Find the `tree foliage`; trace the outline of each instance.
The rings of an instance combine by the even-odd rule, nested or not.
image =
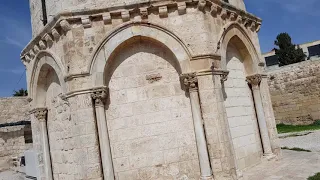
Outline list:
[[[20,90],[16,91],[15,90],[13,96],[17,97],[22,96],[28,96],[28,94],[27,90],[26,90],[22,88]]]
[[[279,62],[279,66],[283,66],[291,64],[300,62],[305,60],[306,56],[303,51],[300,47],[294,44],[292,44],[292,42],[291,38],[288,33],[280,33],[277,37],[275,43],[276,47],[277,45],[279,49],[275,48],[275,52],[278,57]]]

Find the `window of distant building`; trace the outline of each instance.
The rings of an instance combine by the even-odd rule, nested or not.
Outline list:
[[[318,56],[320,56],[320,44],[316,45],[308,47],[309,55],[309,57]]]
[[[266,57],[265,56],[266,66],[271,66],[279,64],[279,61],[277,55],[275,55]]]

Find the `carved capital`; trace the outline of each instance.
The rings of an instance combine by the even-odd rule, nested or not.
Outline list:
[[[40,121],[46,121],[47,117],[48,110],[46,109],[48,108],[36,108],[32,110],[31,113],[34,114],[35,118],[36,118]]]
[[[221,83],[223,83],[228,80],[229,71],[223,71],[221,75],[220,74],[221,79]]]
[[[255,86],[259,86],[259,83],[260,85],[262,79],[262,75],[260,74],[257,74],[249,76],[246,78],[246,81],[254,87]]]
[[[214,66],[212,66],[212,74],[214,75],[218,75],[220,76],[220,80],[222,84],[223,83],[228,80],[229,71],[225,70],[217,69],[214,68]]]
[[[198,89],[198,79],[196,73],[190,73],[186,74],[182,74],[181,77],[181,78],[185,86],[189,91],[189,92],[192,91],[197,91]]]
[[[100,89],[96,89],[92,92],[91,96],[94,101],[96,106],[103,106],[106,101],[108,92],[107,88],[98,88]]]

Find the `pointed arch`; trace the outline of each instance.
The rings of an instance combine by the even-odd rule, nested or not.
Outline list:
[[[220,36],[221,42],[220,47],[221,55],[222,59],[221,66],[222,69],[226,69],[227,63],[227,51],[228,47],[231,43],[239,50],[242,55],[244,59],[252,62],[247,62],[245,63],[251,66],[245,68],[250,69],[250,73],[254,73],[259,71],[259,69],[260,57],[256,48],[251,40],[251,39],[243,27],[239,24],[235,22],[232,23],[228,24],[224,29]]]
[[[62,65],[60,60],[54,56],[51,52],[45,51],[40,51],[35,57],[32,66],[31,79],[29,85],[29,93],[31,98],[33,99],[34,105],[38,106],[42,106],[44,102],[40,103],[42,95],[43,97],[45,92],[45,90],[39,83],[41,76],[46,76],[46,73],[50,72],[54,74],[53,75],[57,77],[57,82],[61,87],[63,92],[65,93],[67,92],[67,88],[64,79],[65,72]]]
[[[159,43],[167,47],[175,56],[181,69],[180,73],[189,72],[190,70],[190,65],[191,53],[182,41],[182,40],[170,31],[160,26],[149,23],[139,22],[130,22],[120,26],[106,36],[95,50],[95,52],[92,57],[89,69],[90,74],[93,76],[93,86],[104,86],[104,71],[110,57],[117,47],[129,40],[135,38],[145,38],[150,39]]]

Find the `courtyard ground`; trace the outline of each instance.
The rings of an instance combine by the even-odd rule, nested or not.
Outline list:
[[[265,161],[261,164],[249,169],[243,173],[243,180],[305,180],[309,177],[320,171],[320,131],[315,131],[311,132],[304,132],[294,133],[280,134],[279,136],[282,147],[294,148],[295,147],[310,150],[313,152],[300,152],[289,150],[282,150],[282,156],[279,160]],[[0,172],[0,180],[22,180],[22,174],[12,171],[8,171],[4,172]]]
[[[314,175],[315,173],[320,172],[320,152],[300,152],[288,150],[282,150],[282,158],[279,160],[266,161],[261,164],[250,169],[244,172],[244,180],[305,180],[309,177]]]
[[[296,133],[280,134],[279,136],[282,147],[285,147],[292,148],[296,147],[308,150],[311,150],[312,152],[316,152],[320,153],[320,130],[316,131],[304,132]]]
[[[313,151],[311,152],[304,152],[288,150],[282,150],[282,156],[279,160],[265,161],[263,163],[244,172],[244,180],[305,180],[309,177],[320,171],[320,131],[309,131],[311,132],[288,133],[279,135],[281,144],[282,147],[295,148],[300,148]]]

